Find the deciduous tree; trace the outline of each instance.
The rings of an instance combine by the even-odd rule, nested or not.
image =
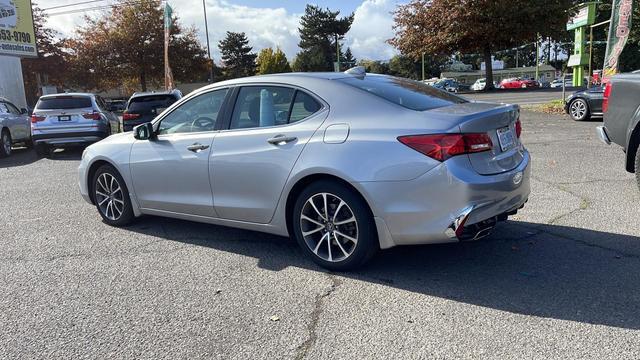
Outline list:
[[[464,53],[482,53],[486,65],[486,77],[489,89],[493,85],[493,71],[491,65],[491,56],[497,50],[511,48],[533,41],[539,36],[550,36],[565,29],[567,18],[575,2],[573,0],[413,0],[407,4],[398,6],[394,14],[396,35],[389,42],[404,53],[418,59],[423,51],[433,54],[451,54],[458,51]]]
[[[112,9],[101,17],[86,17],[86,24],[76,32],[75,36],[67,41],[67,46],[72,52],[71,65],[72,82],[77,86],[88,89],[106,89],[119,86],[124,83],[132,83],[131,79],[136,79],[140,89],[146,91],[150,82],[159,87],[164,75],[163,66],[164,30],[163,9],[157,0],[141,0],[132,6],[125,0],[120,0]],[[169,54],[170,64],[176,81],[193,81],[206,79],[209,67],[205,51],[198,40],[195,29],[191,28],[184,30],[174,15],[170,35]]]
[[[46,85],[63,86],[67,65],[65,58],[62,42],[56,39],[56,33],[53,29],[46,27],[46,14],[34,3],[33,14],[34,26],[38,56],[37,58],[25,58],[21,59],[23,76],[27,101],[30,105],[34,105],[40,94],[40,87]]]

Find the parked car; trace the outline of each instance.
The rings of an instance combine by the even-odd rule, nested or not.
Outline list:
[[[603,103],[604,121],[603,125],[597,128],[598,134],[601,140],[608,144],[614,143],[620,145],[626,153],[625,169],[629,172],[635,174],[639,189],[640,187],[640,113],[637,111],[640,106],[640,72],[621,74],[612,77],[605,87],[603,95],[604,99]]]
[[[530,79],[514,78],[506,79],[502,80],[500,84],[500,88],[505,89],[509,89],[524,88],[522,89],[531,88],[538,88],[539,86],[538,82],[534,80]]]
[[[89,144],[103,139],[119,131],[119,121],[117,116],[110,111],[105,101],[99,96],[89,93],[66,93],[47,95],[40,97],[33,111],[31,118],[31,131],[36,151],[40,155],[47,155],[52,148],[76,145]]]
[[[111,111],[116,112],[122,112],[126,109],[127,101],[125,100],[111,100],[106,103],[108,104]]]
[[[456,93],[460,91],[468,90],[469,86],[464,85],[453,79],[441,79],[433,84],[432,86],[449,92],[453,92]]]
[[[602,86],[597,86],[584,90],[578,91],[568,96],[565,102],[565,111],[574,121],[585,121],[589,120],[593,117],[602,117],[602,112],[603,94],[604,90]]]
[[[477,80],[472,84],[470,89],[474,91],[483,91],[486,87],[486,79],[484,78],[482,78]],[[493,82],[494,88],[498,88],[498,85],[495,81]]]
[[[183,97],[179,90],[175,89],[170,91],[134,93],[129,100],[122,117],[123,121],[123,131],[131,131],[136,126],[151,121],[165,109]]]
[[[12,154],[12,145],[21,143],[28,147],[32,145],[31,134],[29,126],[29,116],[27,110],[23,108],[19,110],[15,105],[5,98],[0,97],[0,157],[6,157]]]
[[[144,213],[242,228],[294,237],[308,256],[320,265],[333,270],[346,270],[362,265],[379,250],[401,245],[453,242],[478,239],[488,235],[498,220],[504,220],[524,205],[530,193],[530,156],[520,141],[519,109],[517,105],[475,103],[415,81],[383,75],[366,75],[363,68],[356,68],[343,73],[293,73],[244,78],[215,83],[195,91],[171,106],[151,122],[136,127],[132,133],[118,134],[86,148],[79,168],[80,192],[85,200],[95,205],[105,223],[121,227]]]

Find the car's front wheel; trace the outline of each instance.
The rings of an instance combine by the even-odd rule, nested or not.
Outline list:
[[[575,99],[570,103],[569,108],[569,114],[571,118],[575,121],[584,121],[589,119],[590,115],[589,108],[587,102],[583,99]]]
[[[4,129],[0,134],[0,158],[10,156],[12,151],[12,143],[11,136],[8,130]]]
[[[95,204],[100,215],[107,224],[114,226],[124,226],[131,222],[134,218],[132,206],[129,196],[128,190],[124,181],[116,169],[110,165],[102,165],[96,172],[93,177],[91,189]]]
[[[307,255],[315,262],[321,266],[330,270],[343,271],[354,269],[363,265],[375,255],[379,247],[376,229],[372,214],[364,200],[351,189],[337,182],[329,181],[318,181],[310,185],[299,194],[294,207],[292,223],[296,240]]]

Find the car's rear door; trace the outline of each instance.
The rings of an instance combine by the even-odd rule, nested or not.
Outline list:
[[[29,123],[15,106],[8,102],[0,102],[0,113],[2,113],[5,120],[6,125],[8,125],[13,141],[20,141],[28,139],[29,135]]]
[[[130,169],[136,198],[141,208],[166,212],[211,217],[215,217],[208,166],[212,145],[217,132],[216,127],[220,118],[228,90],[222,89],[203,93],[190,99],[174,109],[160,120],[157,126],[157,138],[148,140],[136,140],[132,147],[130,157]]]
[[[220,218],[258,223],[269,223],[273,216],[280,195],[291,171],[303,148],[327,116],[329,108],[308,92],[303,90],[281,85],[254,85],[242,87],[236,90],[237,96],[227,130],[221,131],[215,138],[210,165],[215,209]]]

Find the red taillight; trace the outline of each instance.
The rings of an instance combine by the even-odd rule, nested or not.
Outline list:
[[[42,116],[34,114],[34,115],[31,116],[31,123],[35,123],[40,122],[45,120],[47,118],[44,116]]]
[[[520,138],[522,131],[522,125],[520,120],[518,119],[515,125],[515,129],[517,137],[518,138]]]
[[[604,90],[602,108],[603,112],[608,112],[609,98],[611,94],[612,86],[611,82],[607,82]]]
[[[491,150],[493,146],[491,139],[487,134],[481,133],[477,134],[446,134],[424,135],[415,135],[398,137],[399,141],[413,149],[439,161],[444,161],[454,156],[464,154],[481,152]]]
[[[123,113],[123,120],[131,120],[136,119],[140,117],[140,114],[128,113]]]
[[[98,112],[94,112],[90,113],[83,113],[82,115],[85,119],[100,120],[101,118],[101,114]]]

